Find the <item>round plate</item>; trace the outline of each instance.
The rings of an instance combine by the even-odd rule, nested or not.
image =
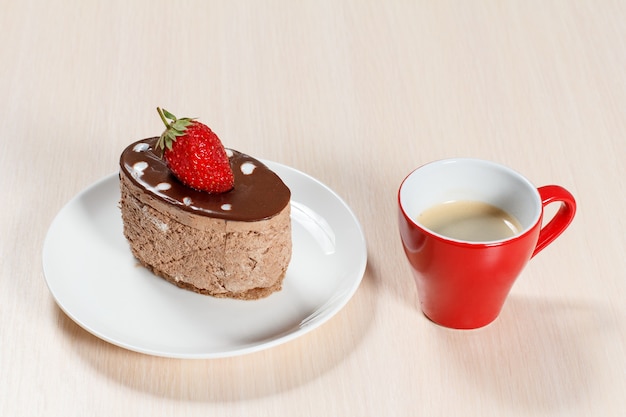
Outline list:
[[[366,267],[367,253],[363,232],[357,219],[345,202],[329,188],[315,179],[290,167],[267,161],[262,161],[282,178],[292,192],[292,258],[281,290],[264,299],[252,301],[214,298],[178,288],[141,267],[131,253],[125,238],[118,204],[120,198],[118,174],[113,174],[92,185],[72,199],[58,214],[50,226],[43,247],[43,269],[48,288],[60,308],[79,325],[101,339],[130,350],[158,356],[184,358],[215,358],[246,354],[275,346],[301,336],[326,322],[345,306],[360,284]]]

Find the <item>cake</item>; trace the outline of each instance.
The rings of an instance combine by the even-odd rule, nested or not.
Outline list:
[[[182,288],[210,296],[243,299],[259,299],[280,290],[292,253],[290,210],[290,190],[277,175],[264,164],[256,159],[238,151],[225,149],[234,177],[234,187],[226,192],[212,193],[195,189],[184,184],[172,172],[157,146],[158,136],[133,143],[122,152],[120,159],[121,210],[124,234],[135,258],[153,273]]]

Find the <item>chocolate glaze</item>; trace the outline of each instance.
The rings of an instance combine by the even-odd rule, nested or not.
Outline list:
[[[226,193],[209,193],[193,189],[183,184],[173,175],[160,155],[160,151],[154,149],[158,138],[154,137],[132,143],[121,153],[120,162],[121,173],[130,178],[132,182],[154,197],[188,212],[209,217],[238,221],[257,221],[270,218],[279,213],[290,201],[290,190],[277,175],[261,162],[249,156],[234,150],[227,150],[234,176],[234,188]]]

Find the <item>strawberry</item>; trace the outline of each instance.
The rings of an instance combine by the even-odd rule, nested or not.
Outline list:
[[[227,154],[218,136],[207,126],[191,118],[177,118],[165,109],[156,108],[166,128],[157,142],[157,148],[161,149],[167,165],[175,176],[186,185],[195,189],[212,193],[221,193],[231,190],[234,185],[234,177]]]

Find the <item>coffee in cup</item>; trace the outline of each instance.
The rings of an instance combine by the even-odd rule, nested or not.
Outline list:
[[[450,201],[436,205],[425,210],[418,216],[417,221],[429,229],[439,234],[456,239],[475,242],[501,240],[514,236],[520,232],[522,227],[518,220],[510,214],[496,206],[480,201],[463,200],[459,201]]]

